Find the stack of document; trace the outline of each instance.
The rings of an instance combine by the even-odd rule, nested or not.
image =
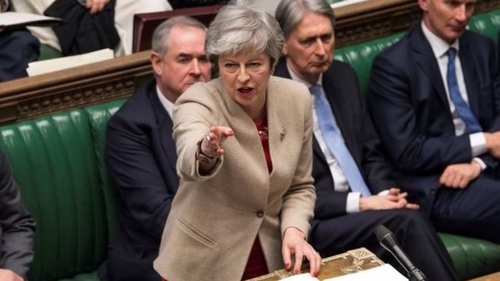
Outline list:
[[[33,62],[28,64],[27,72],[29,76],[33,76],[55,71],[69,68],[100,61],[114,58],[114,53],[112,49],[108,49],[101,50],[79,55],[69,56],[52,59]]]
[[[337,277],[329,278],[321,281],[408,281],[408,279],[402,275],[395,269],[389,264],[385,264],[380,266],[358,272]],[[280,281],[320,281],[317,278],[313,277],[308,273],[296,275],[282,279]]]
[[[41,15],[27,13],[13,12],[4,12],[0,14],[0,31],[3,29],[24,27],[27,26],[44,26],[51,25],[59,23],[62,20],[58,18]]]
[[[408,279],[402,275],[395,269],[389,264],[385,264],[383,265],[366,270],[360,271],[356,273],[341,276],[327,279],[322,281],[408,281]]]

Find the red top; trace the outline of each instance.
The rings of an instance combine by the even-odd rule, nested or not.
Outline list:
[[[264,275],[269,273],[265,259],[259,240],[257,236],[251,250],[249,258],[243,275],[242,280],[245,280]],[[255,124],[259,135],[261,139],[263,150],[268,168],[270,174],[272,170],[272,164],[270,154],[268,136],[267,118],[266,118]]]

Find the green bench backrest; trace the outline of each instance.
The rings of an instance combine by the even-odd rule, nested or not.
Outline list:
[[[106,104],[63,112],[16,124],[0,127],[0,146],[7,156],[13,168],[15,178],[19,185],[25,205],[37,221],[35,241],[35,258],[29,274],[30,279],[36,281],[51,281],[95,270],[105,257],[109,234],[114,228],[115,223],[111,189],[105,186],[107,181],[102,156],[102,150],[104,139],[104,126],[111,115],[124,101],[119,101]]]

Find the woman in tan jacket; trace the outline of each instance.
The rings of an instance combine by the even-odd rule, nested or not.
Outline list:
[[[309,261],[311,275],[317,275],[322,259],[307,241],[309,222],[313,215],[315,195],[311,173],[312,165],[312,119],[310,95],[304,84],[271,76],[282,49],[283,36],[278,24],[272,16],[262,11],[236,5],[228,5],[221,9],[207,31],[206,50],[208,57],[216,66],[220,76],[210,82],[194,84],[177,100],[174,110],[174,134],[178,156],[177,169],[181,182],[163,233],[159,255],[155,262],[155,268],[163,278],[170,281],[209,280],[243,280],[265,274],[284,267],[298,273],[304,258]]]

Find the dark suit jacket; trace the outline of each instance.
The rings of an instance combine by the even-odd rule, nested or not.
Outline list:
[[[178,188],[179,181],[176,171],[176,151],[172,136],[172,121],[157,96],[156,83],[152,81],[132,96],[110,120],[107,126],[106,139],[106,159],[111,181],[117,193],[119,207],[118,212],[119,219],[118,228],[110,244],[107,270],[110,280],[160,280],[159,275],[154,271],[152,261],[157,257],[162,233],[171,205],[172,200]]]
[[[374,60],[370,81],[370,107],[380,136],[391,158],[401,172],[400,183],[413,191],[423,210],[428,210],[434,199],[438,185],[438,179],[445,167],[451,164],[470,162],[472,158],[469,135],[456,136],[442,77],[431,47],[419,25],[398,42],[381,53]],[[492,41],[481,35],[466,31],[460,39],[459,56],[463,71],[470,107],[482,126],[483,131],[496,131],[500,129],[500,71],[496,60],[497,52]],[[500,163],[489,154],[479,156],[487,165],[486,174],[493,172]]]
[[[373,195],[396,185],[390,175],[392,168],[385,160],[380,150],[380,142],[366,109],[364,99],[360,92],[357,77],[354,71],[348,64],[338,61],[333,61],[332,65],[323,75],[322,81],[324,90],[332,108],[337,122],[349,150],[361,171],[367,184]],[[327,162],[315,137],[313,143],[313,174],[317,196],[314,220],[324,220],[345,214],[348,192],[334,192],[334,182]],[[275,74],[282,77],[291,78],[284,59],[282,58],[276,67]]]
[[[14,180],[11,168],[4,154],[0,150],[0,254],[0,268],[9,269],[13,271],[25,279],[34,255],[33,247],[35,222],[24,207],[18,187]]]
[[[14,29],[12,30],[6,30],[0,31],[0,82],[11,80],[28,76],[26,69],[28,67],[28,63],[38,60],[40,52],[40,41],[35,37],[26,29]]]

